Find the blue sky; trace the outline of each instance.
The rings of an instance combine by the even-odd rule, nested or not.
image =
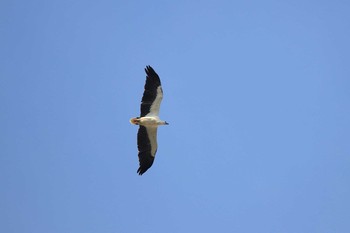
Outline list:
[[[143,1],[30,1],[2,0],[0,7],[0,232],[15,233],[41,233],[182,232],[345,233],[350,232],[350,91],[350,3],[346,1]],[[154,166],[141,177],[136,174],[138,163],[136,141],[137,128],[129,123],[129,118],[138,116],[145,78],[144,68],[150,64],[162,78],[164,97],[160,114],[171,125],[161,127],[158,132],[158,151]]]

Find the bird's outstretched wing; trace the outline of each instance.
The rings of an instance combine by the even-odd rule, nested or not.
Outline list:
[[[147,75],[146,78],[145,86],[144,87],[144,91],[141,103],[141,112],[140,116],[142,117],[147,115],[150,116],[158,116],[159,114],[160,103],[161,103],[163,97],[163,93],[159,76],[158,75],[151,66],[146,66],[145,71]]]
[[[155,156],[157,149],[157,127],[150,127],[140,126],[138,132],[137,138],[138,148],[139,154],[138,152],[139,162],[139,167],[137,171],[138,174],[141,175],[147,171],[152,165],[154,161]]]

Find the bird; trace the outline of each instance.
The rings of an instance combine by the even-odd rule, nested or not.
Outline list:
[[[161,102],[163,98],[163,92],[160,79],[158,75],[151,66],[147,65],[145,69],[146,75],[146,79],[144,87],[144,90],[141,102],[141,112],[140,117],[135,117],[130,119],[130,123],[134,125],[138,125],[139,127],[137,135],[138,157],[139,161],[139,167],[137,173],[140,175],[144,174],[152,165],[154,161],[158,146],[157,143],[157,132],[158,126],[163,125],[168,125],[168,122],[160,120],[159,115],[159,111]]]

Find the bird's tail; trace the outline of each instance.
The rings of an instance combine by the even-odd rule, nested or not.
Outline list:
[[[139,120],[140,122],[139,118],[131,118],[130,121],[130,123],[135,125],[139,125]]]

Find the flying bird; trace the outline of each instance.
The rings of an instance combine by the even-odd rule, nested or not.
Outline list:
[[[163,97],[163,93],[159,76],[158,75],[151,66],[146,66],[145,70],[146,74],[146,79],[143,96],[141,102],[141,113],[140,117],[131,118],[130,123],[135,125],[139,125],[139,128],[137,136],[138,153],[139,163],[139,167],[137,171],[138,174],[141,175],[147,171],[153,164],[158,145],[157,144],[157,130],[159,125],[167,125],[169,124],[165,121],[160,120],[159,116],[159,111],[161,102]]]

